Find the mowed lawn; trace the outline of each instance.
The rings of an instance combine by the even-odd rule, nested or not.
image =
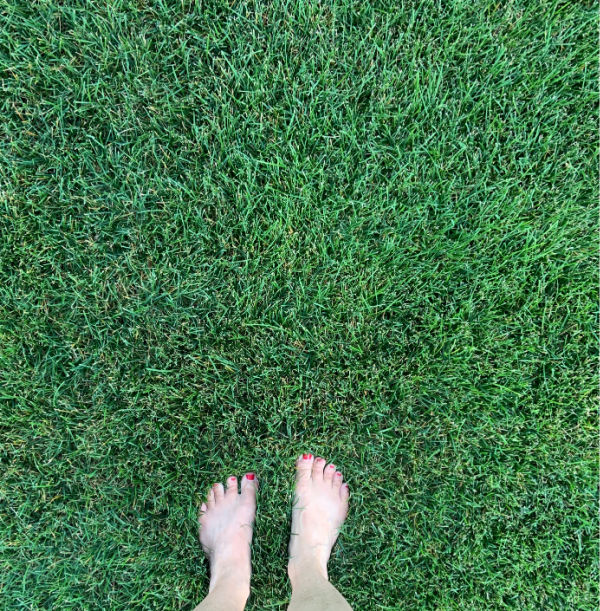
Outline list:
[[[352,485],[351,512],[331,561],[331,579],[357,610],[596,609],[598,604],[597,437],[597,3],[544,0],[249,1],[133,0],[9,0],[0,6],[0,608],[10,610],[192,609],[208,590],[207,568],[197,538],[197,509],[212,482],[253,469],[261,480],[253,553],[252,610],[285,609],[290,595],[286,563],[294,459],[304,450],[336,462]]]

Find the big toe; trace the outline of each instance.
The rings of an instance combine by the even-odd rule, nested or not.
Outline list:
[[[242,499],[251,503],[254,507],[256,504],[256,493],[258,486],[258,481],[254,473],[246,473],[243,477],[241,481],[241,495]]]
[[[300,456],[296,462],[296,470],[297,480],[301,481],[309,479],[311,476],[314,459],[313,455],[309,453],[305,453]]]

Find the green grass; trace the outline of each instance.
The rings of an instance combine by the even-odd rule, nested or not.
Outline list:
[[[597,438],[597,11],[595,3],[550,0],[274,1],[112,0],[77,2],[7,0],[0,9],[0,596],[2,609],[192,609],[208,590],[207,568],[197,541],[196,514],[201,496],[212,482],[253,468],[261,478],[250,609],[284,609],[290,593],[285,573],[293,460],[302,450],[322,454],[341,466],[353,489],[351,513],[331,564],[331,579],[358,609],[596,609],[598,603]]]

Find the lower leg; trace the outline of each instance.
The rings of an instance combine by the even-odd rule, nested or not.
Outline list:
[[[231,584],[224,583],[210,592],[207,596],[193,611],[242,611],[245,607],[248,594],[238,597],[233,594],[231,588]]]
[[[243,611],[249,594],[250,588],[249,575],[247,570],[243,565],[235,567],[230,558],[228,567],[224,572],[220,572],[215,568],[215,563],[211,561],[211,577],[208,595],[193,611]]]
[[[292,595],[288,611],[351,611],[351,607],[340,593],[328,580],[327,575],[317,563],[309,561],[305,562],[296,561],[287,568],[292,587]]]

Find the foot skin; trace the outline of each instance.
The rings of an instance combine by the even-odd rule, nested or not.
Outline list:
[[[238,479],[232,475],[227,479],[226,488],[220,483],[214,484],[207,496],[206,502],[202,504],[199,520],[200,530],[200,542],[209,559],[211,576],[209,592],[220,586],[226,587],[232,599],[247,601],[250,592],[251,558],[250,546],[252,539],[252,530],[256,507],[256,493],[258,482],[254,474],[249,473],[242,478],[240,486],[242,492],[238,493]]]
[[[288,566],[288,573],[292,582],[301,574],[309,570],[316,570],[327,579],[327,564],[332,550],[348,511],[349,485],[343,482],[343,477],[333,464],[327,464],[323,458],[315,458],[310,454],[303,454],[296,463],[297,474],[289,550],[290,558]]]

